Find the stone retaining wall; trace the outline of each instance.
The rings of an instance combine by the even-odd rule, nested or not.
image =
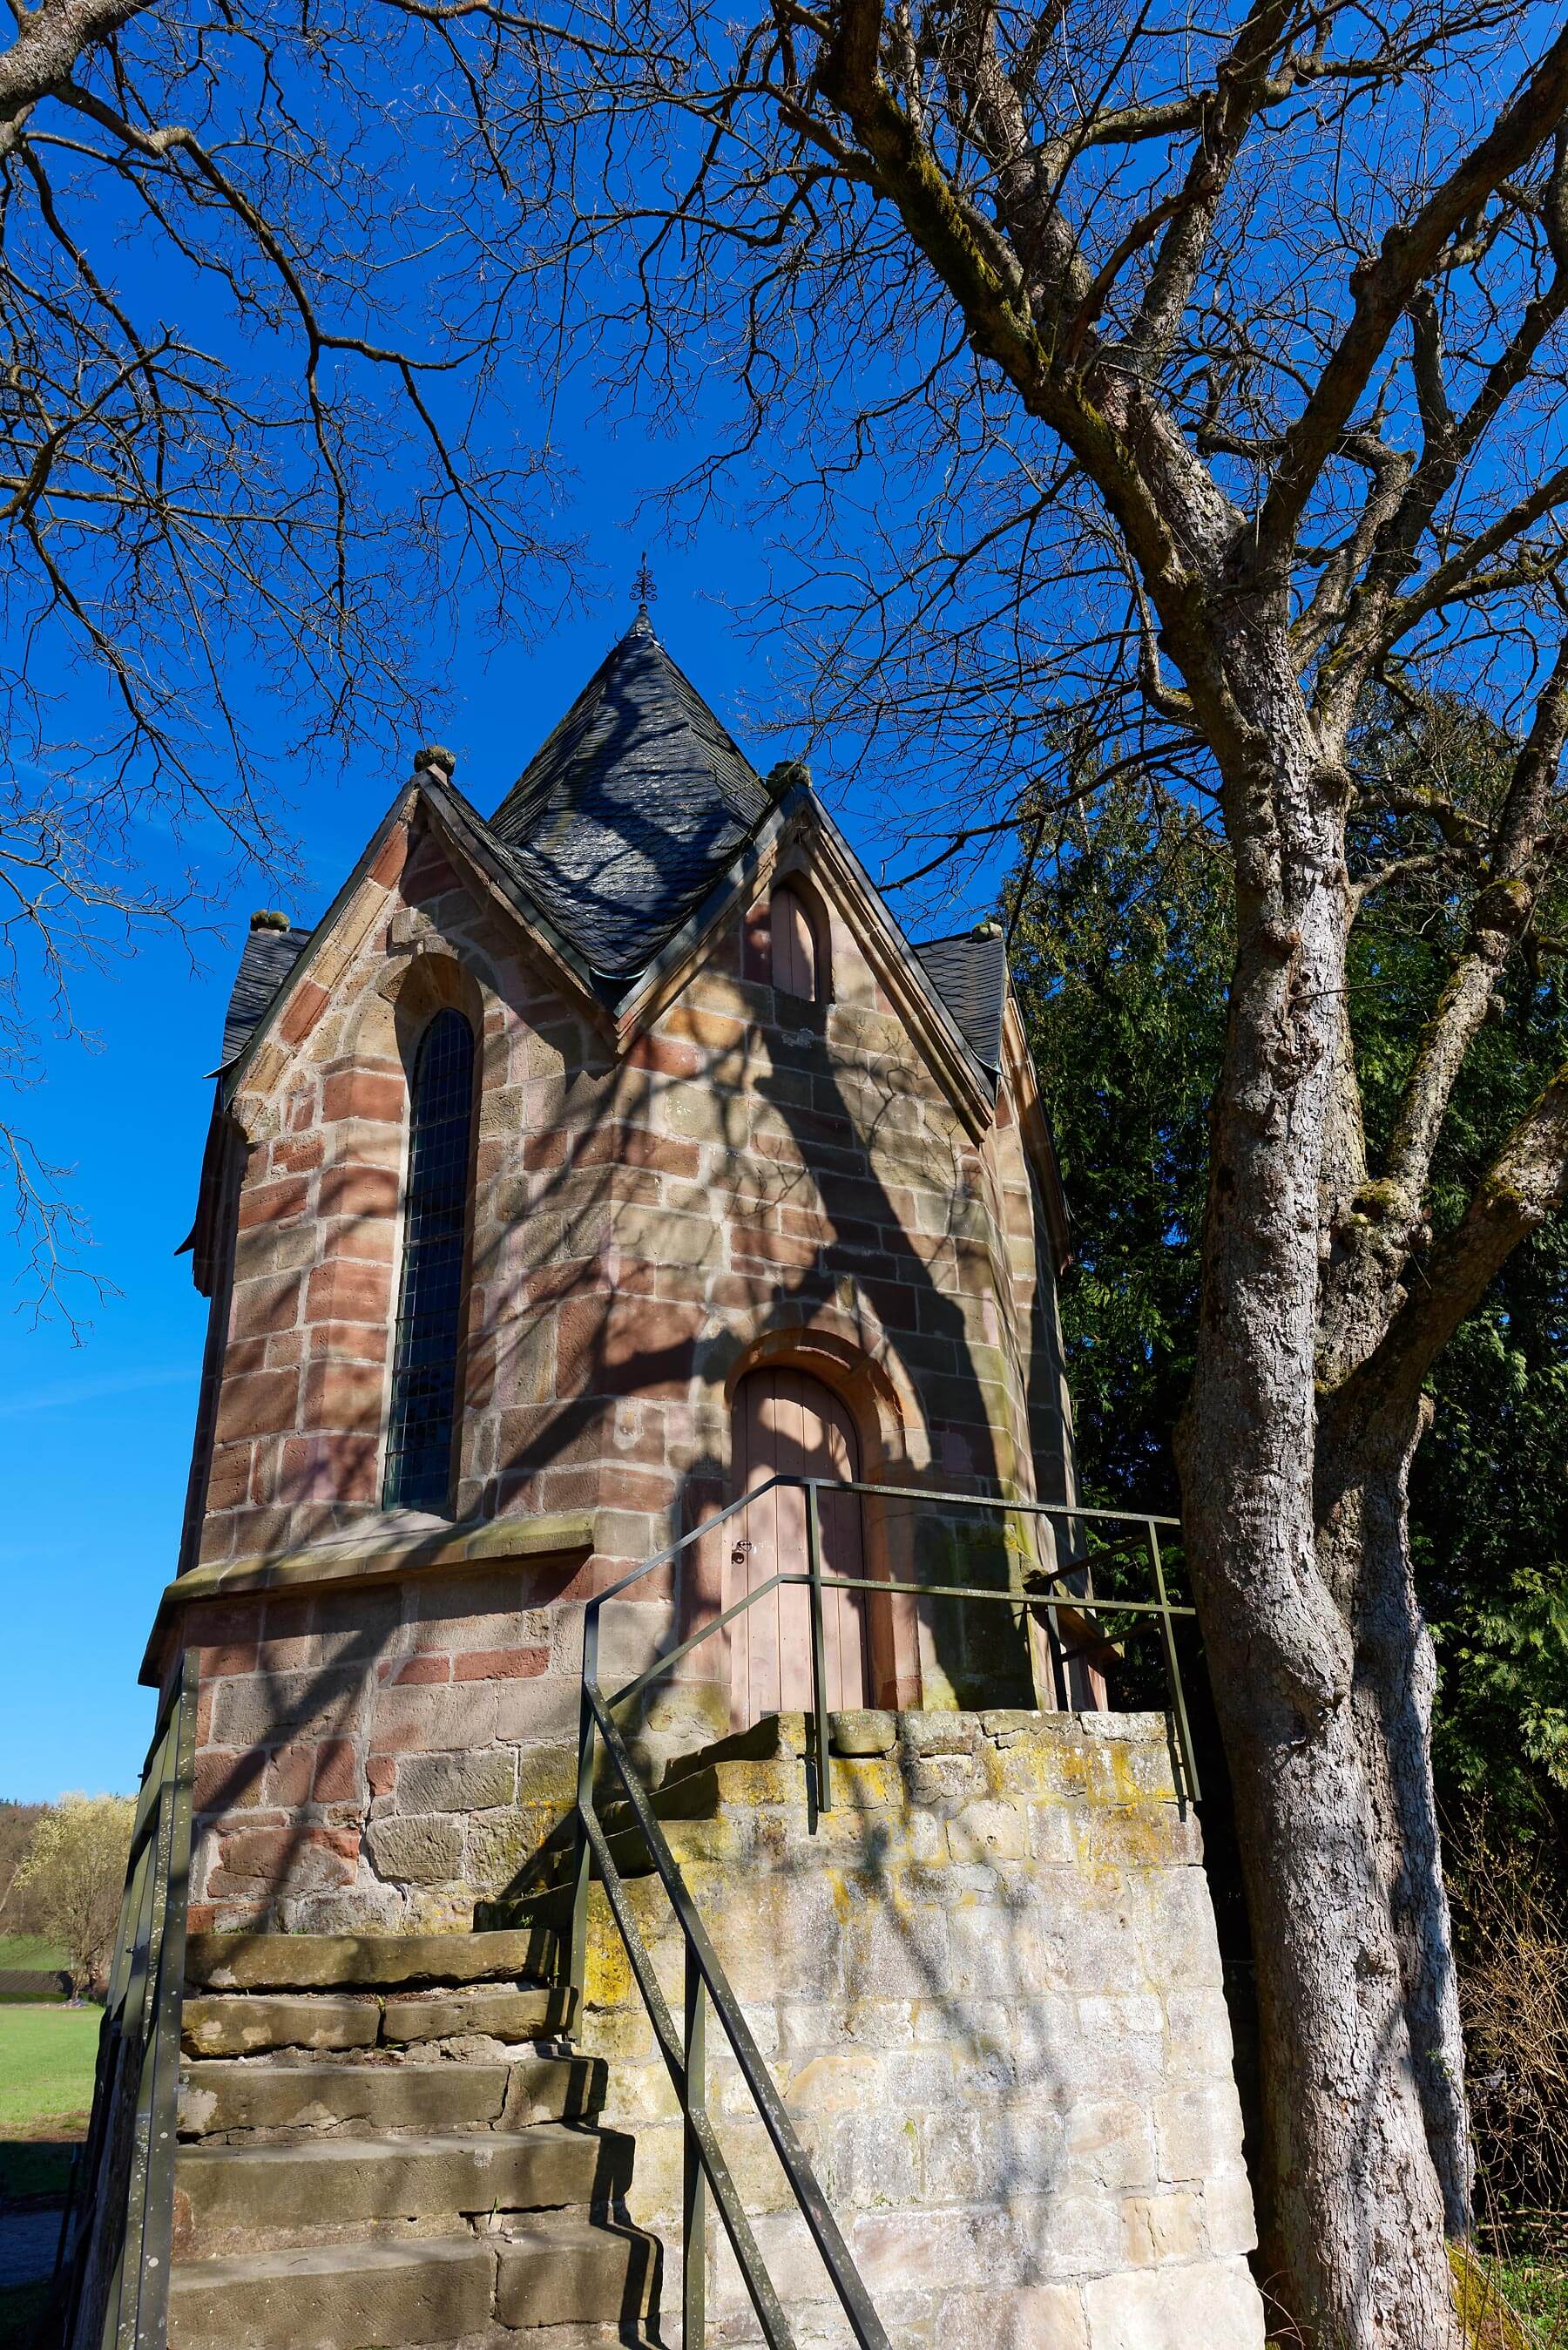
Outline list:
[[[777,1761],[721,1764],[715,1817],[668,1825],[671,1846],[893,2339],[912,2350],[1260,2350],[1262,2303],[1245,2260],[1255,2236],[1217,1942],[1196,1821],[1176,1803],[1163,1718],[989,1713],[841,1717],[838,1741],[877,1750],[836,1764],[836,1808],[808,1833],[796,1722]],[[583,2046],[611,2060],[607,2120],[635,2127],[639,2143],[631,2215],[679,2248],[682,2133],[666,2076],[603,1896],[596,1892]],[[776,2162],[711,2023],[711,2096],[731,2164],[803,2345],[848,2340]],[[629,1887],[674,2013],[680,2013],[681,1952],[660,1887],[645,1878]],[[726,2245],[713,2259],[711,2339],[746,2342],[758,2336]],[[664,2306],[680,2311],[677,2249]]]

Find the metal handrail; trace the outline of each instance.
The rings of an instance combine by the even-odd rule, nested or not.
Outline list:
[[[74,2168],[57,2265],[57,2337],[71,2350],[162,2350],[166,2341],[173,2216],[173,2186],[197,1709],[197,1657],[188,1648],[158,1717],[144,1772],[99,2046],[89,2136]]]
[[[591,1797],[580,1810],[587,1848],[598,1865],[609,1903],[681,2108],[686,2132],[682,2265],[683,2340],[689,2350],[701,2350],[705,2330],[705,2218],[701,2179],[711,2186],[770,2350],[793,2350],[794,2339],[707,2113],[705,2074],[706,2010],[711,2002],[823,2260],[855,2338],[864,2350],[890,2350],[888,2340],[656,1817],[605,1700],[590,1679],[585,1682],[589,1714],[613,1766],[681,1929],[686,1956],[683,2031],[678,2035]]]
[[[1179,1525],[1176,1518],[778,1473],[588,1600],[585,1612],[568,1970],[580,2007],[586,1978],[589,1894],[596,1865],[681,2110],[684,2133],[682,2239],[683,2338],[687,2350],[701,2350],[705,2338],[706,2189],[713,2193],[769,2350],[793,2350],[793,2336],[707,2113],[705,2073],[706,2019],[711,2004],[861,2350],[888,2350],[887,2336],[692,1900],[613,1717],[614,1711],[777,1587],[804,1585],[808,1593],[811,1642],[811,1759],[815,1813],[832,1809],[822,1595],[837,1590],[981,1600],[1019,1608],[1153,1616],[1159,1621],[1184,1795],[1198,1801],[1198,1780],[1174,1638],[1174,1619],[1197,1611],[1169,1599],[1157,1530]],[[1157,1596],[1150,1601],[1101,1599],[1070,1586],[1093,1563],[1086,1557],[1053,1572],[1035,1572],[1029,1592],[834,1575],[823,1572],[819,1495],[825,1491],[1040,1516],[1131,1524],[1148,1552]],[[604,1605],[683,1554],[774,1489],[785,1486],[806,1494],[806,1570],[778,1570],[608,1697],[598,1686],[600,1618]],[[601,1741],[680,1929],[685,1953],[682,2028],[676,2027],[634,1916],[596,1804],[597,1750]],[[514,1889],[520,1890],[561,1848],[553,1836]]]

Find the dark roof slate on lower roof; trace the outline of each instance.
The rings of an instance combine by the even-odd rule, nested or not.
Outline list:
[[[772,805],[762,778],[660,644],[642,612],[550,734],[491,819],[490,829],[507,847],[522,877],[552,920],[598,974],[622,980],[644,970],[734,860]]]
[[[248,934],[225,1014],[221,1066],[225,1067],[237,1056],[313,933],[307,929],[291,927],[287,930],[254,929]]]
[[[1007,976],[1005,939],[999,930],[993,935],[961,934],[916,946],[915,954],[982,1066],[993,1073],[1000,1069]]]

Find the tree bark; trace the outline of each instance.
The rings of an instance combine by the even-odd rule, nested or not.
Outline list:
[[[1264,2260],[1291,2283],[1293,2317],[1333,2350],[1434,2350],[1450,2335],[1451,2304],[1439,2194],[1413,2068],[1401,1950],[1390,1903],[1388,1821],[1397,1808],[1393,1771],[1368,1767],[1368,1721],[1384,1722],[1383,1682],[1360,1690],[1354,1611],[1320,1569],[1315,1506],[1321,1249],[1324,1191],[1336,1189],[1326,1144],[1345,1137],[1342,1024],[1350,898],[1344,859],[1345,777],[1315,740],[1289,659],[1282,611],[1239,616],[1227,673],[1257,763],[1226,779],[1224,810],[1237,866],[1237,957],[1224,1066],[1216,1098],[1195,1380],[1178,1442],[1187,1543],[1234,1789],[1257,1968],[1265,2089]],[[1399,1738],[1372,1737],[1371,1752],[1404,1753],[1407,1716],[1392,1709]]]
[[[1468,2235],[1471,2213],[1472,2162],[1464,2085],[1462,2033],[1430,1757],[1430,1726],[1437,1676],[1434,1646],[1416,1596],[1408,1543],[1408,1467],[1429,1416],[1418,1401],[1398,1412],[1331,1476],[1320,1467],[1320,1492],[1331,1483],[1334,1493],[1319,1530],[1319,1562],[1331,1587],[1349,1587],[1355,1642],[1353,1719],[1370,1802],[1374,1854],[1397,1948],[1411,2064],[1449,2235]]]

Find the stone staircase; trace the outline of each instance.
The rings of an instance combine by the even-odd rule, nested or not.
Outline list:
[[[530,1930],[385,1937],[238,1934],[193,1935],[188,1950],[169,2330],[170,2350],[385,2350],[413,2344],[450,2350],[587,2350],[591,2344],[657,2342],[659,2245],[623,2215],[636,2147],[629,2135],[598,2127],[606,2068],[571,2048],[572,1993],[553,1985],[555,1935],[538,1925]]]

